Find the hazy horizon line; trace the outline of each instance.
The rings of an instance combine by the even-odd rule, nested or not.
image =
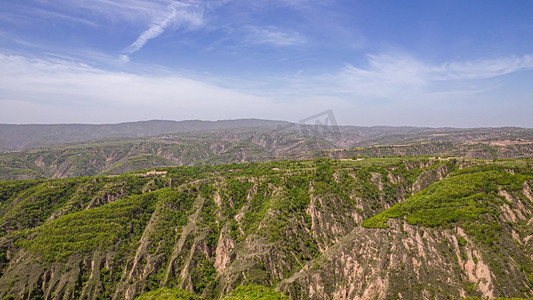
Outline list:
[[[256,118],[251,117],[249,118],[225,119],[210,120],[206,119],[184,119],[180,120],[166,119],[151,119],[145,120],[123,121],[119,121],[112,123],[84,123],[86,122],[75,123],[0,123],[0,125],[19,126],[44,126],[67,125],[101,126],[110,125],[117,125],[134,123],[153,122],[174,122],[178,123],[183,122],[220,122],[243,121],[256,121],[279,122],[291,123],[296,125],[300,124],[325,126],[352,127],[406,127],[417,128],[440,129],[480,129],[485,128],[489,129],[506,128],[533,129],[533,127],[527,127],[514,125],[496,126],[489,125],[472,127],[456,126],[432,126],[402,125],[375,125],[335,124],[313,124],[303,123],[299,121],[294,121],[270,119]]]

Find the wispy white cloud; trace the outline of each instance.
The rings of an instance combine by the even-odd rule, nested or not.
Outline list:
[[[12,122],[114,122],[132,120],[141,120],[146,118],[189,119],[193,118],[212,119],[244,118],[251,117],[282,119],[290,119],[290,115],[300,107],[304,107],[303,113],[295,118],[300,118],[309,113],[313,113],[317,106],[313,109],[305,108],[301,102],[289,104],[277,102],[271,98],[258,96],[229,88],[222,88],[208,83],[209,80],[200,81],[182,76],[168,74],[160,75],[140,74],[102,70],[82,63],[57,59],[31,59],[26,57],[0,54],[0,64],[5,67],[0,69],[0,106],[9,108],[0,111],[0,123]]]
[[[174,29],[184,25],[188,25],[193,27],[201,25],[203,21],[203,4],[200,2],[182,2],[174,1],[169,4],[166,9],[152,19],[148,29],[141,33],[137,39],[128,47],[120,57],[121,61],[125,62],[129,61],[129,56],[126,54],[131,54],[140,50],[149,40],[157,37],[163,33],[167,27],[174,27]]]
[[[248,26],[247,28],[249,32],[249,42],[257,44],[267,44],[284,47],[285,46],[291,46],[302,45],[306,43],[306,38],[298,32],[284,30],[280,28],[270,26],[268,27],[262,27]]]
[[[205,0],[123,0],[119,1],[107,0],[94,0],[90,1],[80,0],[59,0],[37,5],[33,5],[21,3],[14,4],[6,3],[6,9],[0,12],[0,18],[3,22],[7,22],[19,25],[22,23],[33,24],[33,22],[54,22],[61,19],[68,26],[75,23],[96,27],[116,26],[118,24],[129,29],[138,28],[144,29],[130,45],[124,45],[124,49],[118,58],[119,62],[128,62],[130,55],[140,50],[148,41],[157,37],[166,31],[174,31],[178,29],[187,29],[196,28],[204,24],[203,16],[205,7],[215,7],[222,4],[218,1],[213,1],[209,6]],[[43,45],[32,45],[34,49]],[[22,36],[16,38],[22,40]],[[55,49],[61,52],[62,49]]]
[[[408,93],[412,94],[427,85],[427,79],[425,76],[427,66],[413,58],[408,56],[390,55],[368,55],[368,66],[364,68],[348,65],[339,73],[334,76],[342,88],[338,90],[344,93],[365,96],[375,96],[388,97]]]
[[[0,111],[0,123],[11,122],[115,122],[158,118],[177,119],[220,119],[253,117],[273,119],[298,120],[326,109],[333,109],[340,123],[367,125],[383,124],[389,125],[456,126],[507,125],[533,126],[526,112],[531,111],[533,104],[528,100],[532,91],[526,89],[515,95],[512,106],[487,91],[502,88],[494,86],[495,80],[486,80],[485,68],[475,63],[460,63],[461,67],[447,67],[458,63],[435,65],[428,64],[409,56],[396,54],[368,56],[368,64],[361,67],[350,65],[336,73],[312,75],[302,72],[281,78],[266,79],[261,82],[254,82],[243,79],[233,81],[215,77],[197,77],[166,72],[136,73],[124,71],[109,71],[86,64],[61,58],[35,59],[21,56],[0,54],[0,106],[8,108]],[[519,59],[501,58],[490,78],[530,68],[527,55]],[[501,114],[502,106],[506,108],[507,114]],[[471,114],[474,106],[477,114]]]
[[[85,18],[77,16],[77,17],[56,11],[41,8],[29,5],[22,5],[11,8],[11,10],[0,11],[0,17],[3,22],[9,22],[15,24],[19,24],[22,22],[32,23],[37,20],[43,20],[48,22],[52,22],[59,19],[65,21],[69,23],[76,23],[85,25],[97,28],[98,24]]]
[[[474,93],[480,93],[494,89],[494,83],[488,84],[483,84],[482,80],[497,77],[516,72],[533,69],[533,55],[529,54],[519,57],[515,56],[459,62],[450,62],[443,64],[431,64],[418,60],[411,56],[402,54],[383,54],[381,55],[367,55],[367,66],[357,67],[350,64],[337,73],[309,76],[305,81],[299,78],[298,85],[303,82],[307,85],[307,89],[316,93],[325,93],[368,98],[407,99],[423,98],[434,93],[438,86],[445,85],[449,89],[447,93],[470,95]],[[475,81],[476,85],[467,85]],[[459,85],[454,87],[454,83]],[[439,89],[438,93],[443,93]]]
[[[67,6],[73,11],[81,11],[90,12],[94,14],[111,20],[136,22],[141,21],[149,22],[161,14],[161,11],[165,11],[169,4],[169,0],[153,0],[149,1],[141,0],[123,0],[119,1],[107,0],[94,0],[90,1],[80,0],[59,0],[49,4],[49,5],[57,7]]]
[[[434,76],[432,78],[439,80],[464,79],[480,79],[500,76],[524,70],[533,69],[533,54],[527,54],[521,57],[515,56],[485,59],[475,61],[453,62],[439,66],[430,68],[430,74]]]
[[[119,1],[105,0],[93,0],[89,1],[81,0],[57,0],[55,1],[34,1],[34,3],[15,1],[12,4],[8,1],[2,4],[4,9],[0,13],[3,22],[30,22],[37,19],[53,22],[58,19],[66,21],[70,23],[80,23],[92,26],[100,26],[103,20],[114,22],[128,22],[133,23],[150,21],[169,5],[169,0],[153,0],[149,1],[139,0],[123,0]]]

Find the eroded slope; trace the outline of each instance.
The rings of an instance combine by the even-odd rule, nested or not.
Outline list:
[[[532,172],[525,161],[511,161],[500,163],[412,158],[396,159],[291,161],[255,164],[171,168],[160,174],[128,174],[116,177],[86,177],[60,180],[4,182],[0,184],[2,219],[0,296],[10,295],[27,299],[36,296],[52,299],[86,298],[91,299],[131,299],[145,292],[163,287],[187,289],[206,299],[220,298],[241,284],[256,284],[276,287],[294,299],[378,299],[409,298],[427,299],[466,296],[526,296],[532,293]],[[424,217],[435,213],[445,221],[434,223],[424,222]],[[451,207],[468,213],[455,218],[447,218]],[[444,195],[436,207],[431,206],[438,195]],[[469,189],[457,190],[462,181]],[[464,180],[478,177],[479,184]],[[38,208],[38,213],[25,214]]]

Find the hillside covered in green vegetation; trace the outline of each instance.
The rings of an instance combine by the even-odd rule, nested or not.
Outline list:
[[[273,299],[368,299],[372,298],[437,299],[517,297],[533,297],[533,199],[532,195],[533,171],[530,160],[486,160],[443,158],[405,157],[393,158],[291,160],[257,163],[161,168],[157,171],[138,171],[116,176],[105,176],[7,181],[0,183],[0,296],[15,299],[94,299],[152,299],[156,295],[188,299],[238,299],[244,292],[253,294],[264,288],[273,293]]]

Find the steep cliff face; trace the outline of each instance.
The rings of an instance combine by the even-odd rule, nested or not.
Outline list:
[[[533,292],[533,244],[532,198],[533,172],[523,160],[498,163],[413,158],[397,159],[335,160],[326,159],[202,167],[167,168],[167,172],[127,174],[115,177],[85,177],[57,180],[8,181],[0,184],[0,295],[26,299],[133,299],[142,293],[164,287],[187,289],[206,299],[218,299],[243,283],[273,286],[295,299],[444,299],[465,296],[530,296]],[[471,188],[460,188],[462,183]]]

